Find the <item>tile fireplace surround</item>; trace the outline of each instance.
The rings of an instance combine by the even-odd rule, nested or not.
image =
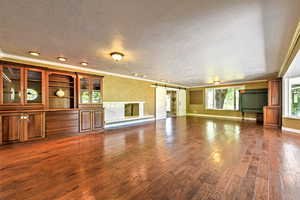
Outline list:
[[[130,121],[135,120],[139,120],[148,118],[152,118],[155,116],[149,115],[145,115],[144,112],[144,103],[146,102],[133,101],[131,102],[103,102],[103,105],[105,109],[105,116],[104,116],[106,125],[107,124],[116,123]],[[139,110],[138,115],[134,116],[125,116],[125,105],[127,104],[137,104],[139,105],[138,112]]]

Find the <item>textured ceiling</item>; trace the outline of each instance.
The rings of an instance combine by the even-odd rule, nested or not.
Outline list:
[[[296,0],[169,0],[158,1],[140,0],[51,0],[47,1],[27,0],[1,0],[0,13],[0,47],[4,52],[24,56],[28,56],[26,52],[30,50],[37,50],[41,52],[40,58],[51,61],[55,61],[57,56],[64,56],[68,58],[68,64],[78,65],[80,61],[88,61],[91,68],[127,75],[134,73],[145,75],[150,79],[157,80],[163,79],[186,86],[205,85],[214,79],[219,79],[225,82],[260,79],[279,71],[297,23],[299,19],[300,1]],[[125,53],[125,58],[120,63],[113,62],[108,54],[113,51],[119,51]]]

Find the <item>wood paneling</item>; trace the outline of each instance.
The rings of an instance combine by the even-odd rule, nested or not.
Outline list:
[[[189,91],[190,95],[190,104],[198,104],[202,105],[203,103],[203,98],[204,100],[203,94],[203,90],[196,90],[194,91]]]
[[[61,199],[68,200],[87,200],[91,199],[104,200],[111,200],[115,199],[126,200],[243,200],[298,200],[300,195],[299,168],[300,137],[292,134],[284,134],[278,129],[266,129],[254,122],[244,121],[243,122],[209,118],[181,117],[147,123],[142,125],[107,131],[103,134],[95,134],[63,139],[59,139],[27,145],[3,146],[0,152],[0,199],[7,200],[47,200]]]
[[[79,132],[79,120],[78,114],[79,116],[79,111],[48,111],[50,112],[46,112],[46,123],[45,121],[46,127],[46,135],[64,134],[69,133],[75,133]]]

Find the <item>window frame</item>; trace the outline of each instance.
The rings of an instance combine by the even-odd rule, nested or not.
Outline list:
[[[292,84],[300,84],[300,76],[296,76],[298,77],[294,77],[286,78],[283,82],[284,85],[283,86],[284,90],[283,94],[285,94],[283,99],[284,101],[283,106],[284,104],[284,109],[283,107],[284,113],[284,117],[298,119],[300,119],[300,116],[296,116],[292,114]]]
[[[236,86],[229,86],[211,87],[205,88],[204,94],[205,102],[205,107],[204,105],[205,110],[211,110],[228,111],[239,111],[239,99],[237,102],[237,96],[236,98],[237,91],[245,89],[245,86],[243,85],[240,85]],[[235,89],[234,96],[234,109],[223,109],[215,108],[215,94],[215,90],[220,89],[231,89],[231,88]],[[208,108],[208,106],[207,93],[208,89],[213,89],[213,101],[214,99],[213,106],[214,108]]]

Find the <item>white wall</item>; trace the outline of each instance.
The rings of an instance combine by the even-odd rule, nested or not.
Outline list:
[[[185,116],[186,114],[186,90],[180,89],[182,90],[178,90],[177,95],[178,98],[176,99],[178,99],[177,104],[177,116]]]
[[[156,101],[155,105],[156,111],[156,119],[165,119],[167,117],[166,104],[166,99],[167,91],[165,87],[156,87]]]

